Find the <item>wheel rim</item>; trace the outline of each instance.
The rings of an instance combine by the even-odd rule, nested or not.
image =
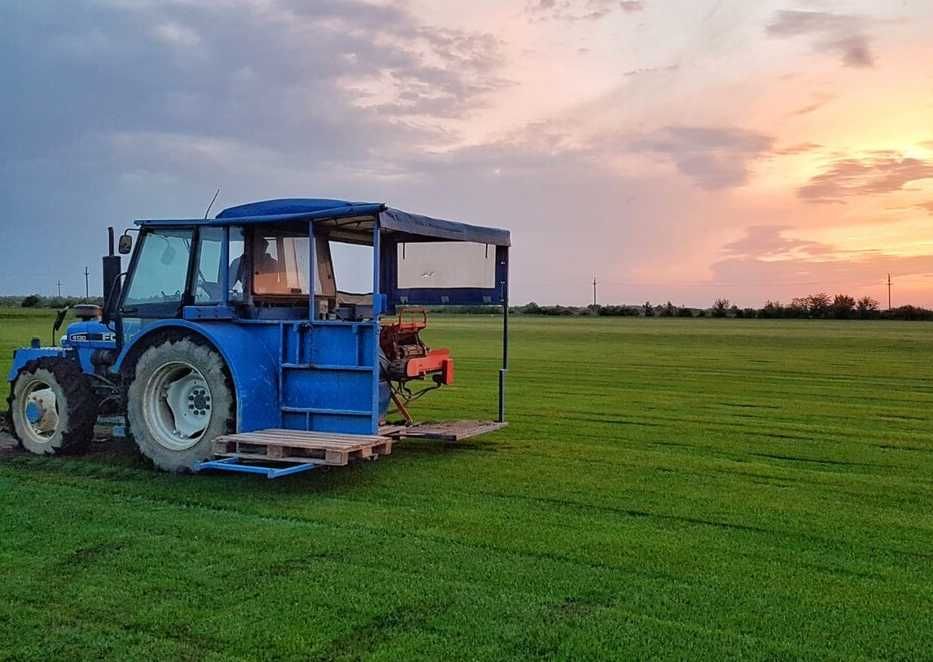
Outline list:
[[[190,449],[201,440],[210,423],[212,415],[212,395],[206,380],[198,369],[186,362],[170,362],[159,367],[151,376],[146,385],[143,405],[145,421],[150,432],[158,443],[169,450],[182,451]]]
[[[58,429],[60,418],[59,404],[55,392],[49,384],[41,380],[36,380],[25,389],[20,399],[21,417],[24,423],[22,432],[35,444],[48,445]]]

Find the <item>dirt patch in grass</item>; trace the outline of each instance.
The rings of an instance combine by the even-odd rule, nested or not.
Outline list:
[[[18,447],[17,440],[10,434],[9,425],[8,411],[0,411],[0,456],[12,453],[16,451]]]

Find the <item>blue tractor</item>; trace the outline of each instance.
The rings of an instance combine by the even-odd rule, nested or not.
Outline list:
[[[248,458],[297,460],[304,440],[326,438],[337,444],[357,439],[432,435],[430,426],[415,426],[405,404],[423,392],[453,381],[453,360],[447,350],[428,348],[419,335],[426,322],[425,305],[495,305],[503,311],[503,337],[497,422],[504,425],[504,388],[508,346],[508,232],[407,213],[382,204],[320,199],[281,199],[230,207],[211,219],[140,220],[119,238],[117,255],[111,228],[109,254],[103,258],[104,306],[75,306],[77,318],[57,346],[45,347],[35,338],[31,346],[16,350],[9,375],[11,427],[25,449],[38,454],[79,453],[89,445],[99,415],[125,415],[127,430],[142,454],[163,471],[188,472],[218,461],[218,440],[277,440],[288,447],[287,454],[234,445],[225,463],[254,465]],[[405,419],[389,427],[386,417],[391,408]],[[120,256],[131,254],[125,273]],[[340,289],[342,279],[357,287]]]

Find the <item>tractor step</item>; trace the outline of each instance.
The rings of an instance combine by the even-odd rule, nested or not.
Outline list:
[[[382,426],[379,431],[381,435],[397,440],[409,438],[414,439],[430,439],[455,442],[498,430],[507,426],[506,422],[465,420],[434,423],[421,423],[409,426],[400,425],[388,426]]]
[[[282,429],[268,429],[253,432],[223,435],[214,440],[212,450],[214,458],[236,458],[240,462],[260,462],[343,466],[354,460],[372,459],[391,453],[393,439],[385,436],[367,435],[356,435]]]

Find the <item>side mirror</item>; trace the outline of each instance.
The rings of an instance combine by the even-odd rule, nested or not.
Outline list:
[[[129,255],[132,251],[132,247],[133,243],[132,236],[128,234],[124,234],[120,236],[118,244],[118,252],[122,255]]]

